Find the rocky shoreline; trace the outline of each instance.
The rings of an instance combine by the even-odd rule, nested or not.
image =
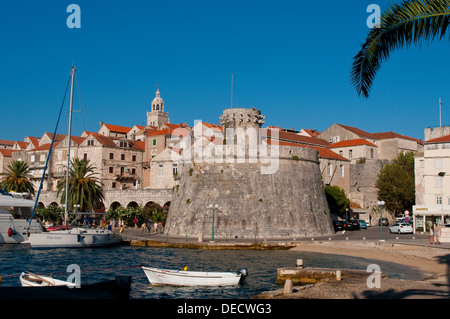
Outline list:
[[[450,299],[449,260],[449,250],[419,246],[374,242],[353,242],[308,242],[300,243],[292,250],[351,256],[397,263],[420,270],[424,275],[424,280],[420,281],[390,278],[386,275],[382,275],[378,287],[370,287],[370,273],[348,276],[343,276],[339,281],[334,278],[329,278],[313,284],[295,286],[289,289],[281,288],[274,291],[265,292],[252,297],[252,299],[443,299]]]

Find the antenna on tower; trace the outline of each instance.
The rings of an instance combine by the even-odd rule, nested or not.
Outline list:
[[[442,103],[441,98],[439,98],[439,111],[440,123],[440,127],[442,127],[441,115]]]
[[[231,108],[233,108],[233,73],[231,76]]]

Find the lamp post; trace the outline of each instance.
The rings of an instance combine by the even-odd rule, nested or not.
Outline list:
[[[384,201],[377,201],[377,205],[379,206],[380,214],[380,225],[381,239],[379,240],[383,241],[383,233],[382,229],[383,225],[382,216],[382,206],[386,205]]]
[[[212,221],[212,235],[211,242],[214,242],[214,225],[215,215],[215,211],[218,207],[218,204],[210,204],[209,207],[210,208],[213,210]]]

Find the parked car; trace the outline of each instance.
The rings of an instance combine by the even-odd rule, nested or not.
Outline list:
[[[333,225],[335,232],[339,231],[344,230],[344,226],[342,222],[340,221],[338,221],[334,220],[333,223]]]
[[[351,220],[349,220],[349,221],[351,225],[351,229],[354,230],[358,230],[360,229],[360,225],[358,221],[355,219]]]
[[[346,230],[352,230],[352,225],[349,221],[345,220],[343,222],[342,220],[343,229]]]
[[[383,225],[384,226],[388,226],[389,224],[389,222],[387,218],[381,218],[383,219],[379,219],[378,224],[379,226]]]
[[[410,223],[405,223],[407,222],[398,223],[398,222],[389,228],[389,232],[392,233],[399,233],[397,234],[406,233],[413,233],[413,228]]]
[[[354,219],[358,222],[360,229],[362,228],[363,229],[367,229],[367,224],[365,220],[358,219]]]

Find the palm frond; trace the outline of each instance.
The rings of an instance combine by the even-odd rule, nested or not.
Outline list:
[[[380,27],[371,29],[368,33],[366,40],[361,46],[361,50],[354,56],[351,74],[351,81],[358,95],[367,98],[378,70],[382,62],[389,58],[390,53],[397,49],[414,44],[421,44],[424,42],[431,42],[437,38],[442,39],[447,33],[449,29],[450,19],[450,0],[408,0],[399,5],[395,4],[389,7],[381,17]]]

